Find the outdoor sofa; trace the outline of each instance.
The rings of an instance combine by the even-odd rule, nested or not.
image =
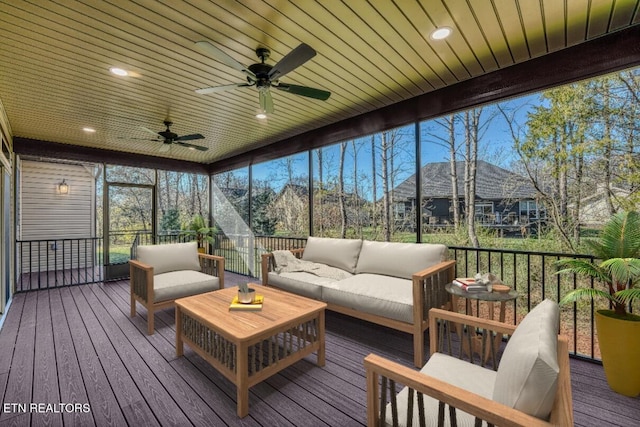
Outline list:
[[[147,310],[148,335],[154,334],[154,312],[159,309],[167,308],[173,305],[176,299],[224,288],[224,258],[220,256],[209,255],[198,252],[196,242],[153,245],[139,245],[136,250],[137,260],[129,260],[130,268],[131,318],[136,315],[136,302],[142,304]]]
[[[328,309],[412,334],[414,345],[414,362],[417,367],[424,365],[424,333],[428,326],[428,310],[433,307],[442,307],[450,300],[444,286],[453,280],[455,261],[447,261],[447,246],[439,244],[426,244],[377,242],[365,240],[309,237],[304,248],[287,251],[277,251],[262,255],[262,275],[263,285],[277,287],[286,291],[326,302]]]

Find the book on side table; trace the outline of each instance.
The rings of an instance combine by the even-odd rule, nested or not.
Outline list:
[[[479,292],[488,290],[487,286],[476,282],[474,278],[456,278],[453,282],[453,284],[468,292]]]
[[[264,297],[261,295],[256,295],[253,302],[249,303],[240,303],[237,296],[234,297],[229,307],[229,311],[260,311],[262,308]]]

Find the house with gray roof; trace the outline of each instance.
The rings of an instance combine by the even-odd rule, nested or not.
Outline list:
[[[539,221],[545,213],[537,207],[535,187],[524,177],[480,159],[477,163],[476,184],[476,207],[474,215],[481,224],[493,226],[514,226],[525,225]],[[447,225],[453,222],[451,170],[449,162],[426,163],[421,169],[422,189],[422,202],[424,223],[430,225]],[[414,174],[396,187],[393,192],[394,206],[394,215],[397,221],[401,221],[408,215],[415,211],[416,176]],[[458,161],[456,165],[458,200],[460,210],[465,216],[464,195],[464,162]]]

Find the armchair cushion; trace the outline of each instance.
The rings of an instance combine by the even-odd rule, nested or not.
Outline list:
[[[198,271],[188,270],[175,271],[154,275],[154,302],[158,302],[170,300],[212,291],[219,289],[219,278],[202,273]]]
[[[490,400],[494,387],[496,372],[442,353],[435,353],[429,358],[429,363],[422,368],[419,372],[472,392]],[[425,395],[424,402],[426,421],[426,426],[433,426],[438,425],[437,419],[438,413],[438,400]],[[458,409],[456,415],[458,426],[474,426],[475,417]],[[405,387],[397,396],[398,408],[407,408],[409,388]],[[413,416],[412,426],[420,426],[419,418],[418,401],[414,393]],[[404,426],[409,425],[406,411],[398,411],[398,417],[399,425]],[[391,407],[389,403],[387,411],[387,424],[392,426]],[[445,425],[449,425],[449,413],[445,410]]]
[[[417,272],[446,260],[447,254],[447,246],[440,244],[425,244],[407,243],[363,241],[362,247],[356,268],[356,274],[365,273],[378,274],[408,279],[412,279],[412,275]]]
[[[363,240],[353,239],[319,238],[310,236],[307,241],[302,257],[303,260],[324,264],[344,270],[354,274]]]
[[[165,273],[173,271],[186,270],[201,271],[196,241],[187,243],[178,243],[162,245],[141,245],[137,247],[137,260],[154,268],[154,275]]]
[[[550,300],[545,300],[529,312],[517,327],[506,346],[497,371],[493,400],[494,400],[538,418],[547,419],[551,411],[556,394],[558,383],[559,367],[557,359],[557,335],[559,327],[559,309],[558,304]]]

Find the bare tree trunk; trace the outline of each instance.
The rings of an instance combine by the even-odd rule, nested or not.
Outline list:
[[[452,206],[452,211],[454,226],[454,230],[457,231],[460,229],[460,214],[459,203],[458,182],[458,178],[456,164],[455,127],[455,115],[450,115],[446,120],[448,126],[450,165],[450,171],[452,191],[452,196],[451,200]]]
[[[340,153],[339,176],[339,204],[341,220],[341,237],[346,238],[347,219],[346,212],[345,200],[344,183],[344,163],[346,151],[347,143],[343,141],[340,145]]]
[[[475,109],[470,111],[466,111],[464,116],[465,126],[465,198],[466,214],[469,242],[474,247],[480,247],[475,228],[475,209],[477,153],[478,123],[481,109]]]
[[[351,146],[352,144],[354,158],[353,173],[354,190],[353,193],[353,210],[355,213],[355,222],[356,232],[359,237],[363,239],[362,227],[360,213],[359,197],[358,176],[358,152],[355,141],[351,141]]]
[[[604,160],[605,164],[604,169],[604,180],[603,184],[605,193],[605,202],[610,216],[614,215],[616,210],[613,204],[611,188],[612,174],[611,166],[612,146],[612,127],[610,109],[611,108],[610,103],[609,84],[607,79],[605,79],[603,85],[604,129]]]
[[[319,179],[317,197],[313,199],[317,201],[317,207],[318,213],[317,217],[321,220],[313,222],[319,227],[320,236],[323,236],[324,227],[323,208],[323,149],[318,149],[316,150],[318,161],[318,175]]]
[[[381,176],[383,188],[383,232],[385,241],[391,241],[391,228],[389,186],[388,161],[388,146],[387,139],[388,135],[386,131],[381,134]]]
[[[577,193],[575,199],[575,208],[571,214],[573,218],[574,227],[574,231],[573,235],[576,246],[579,246],[580,242],[580,215],[582,195],[582,187],[581,183],[583,179],[584,156],[581,153],[576,160],[576,178],[577,184],[576,189]]]
[[[377,230],[378,225],[377,218],[377,182],[376,159],[375,141],[375,137],[373,134],[371,137],[372,167],[372,190],[373,194],[372,201],[372,226],[374,230]]]

